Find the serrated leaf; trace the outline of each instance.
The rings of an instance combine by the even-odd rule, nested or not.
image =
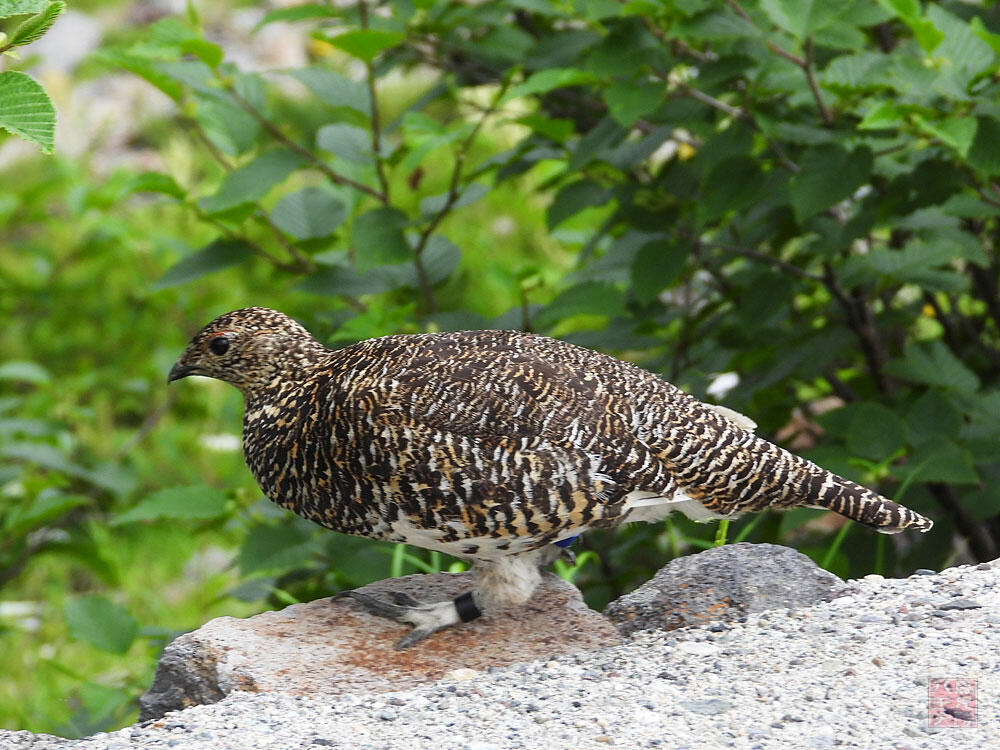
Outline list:
[[[347,207],[330,191],[315,187],[307,187],[282,198],[271,211],[271,218],[278,227],[298,240],[312,239],[330,236],[342,225],[347,216]]]
[[[340,265],[328,266],[321,268],[306,276],[296,285],[295,289],[314,294],[333,296],[341,295],[356,296],[386,292],[408,286],[417,286],[417,279],[412,264],[398,264],[369,267],[362,273],[351,267]]]
[[[963,363],[940,340],[927,342],[912,342],[907,344],[904,357],[890,361],[886,366],[886,372],[897,377],[904,378],[912,381],[945,388],[961,392],[974,392],[979,388],[980,382],[978,376]]]
[[[456,245],[446,238],[440,235],[434,235],[429,238],[422,254],[422,259],[425,272],[431,284],[437,284],[449,277],[458,265],[461,259],[461,251]]]
[[[773,23],[791,34],[798,39],[802,40],[831,25],[836,19],[838,13],[851,3],[846,0],[761,0],[760,7]]]
[[[371,136],[369,132],[361,128],[342,123],[336,123],[323,126],[317,133],[316,139],[317,147],[330,152],[344,160],[360,164],[371,164],[373,159]]]
[[[257,24],[254,30],[258,30],[272,23],[279,22],[290,22],[323,18],[337,17],[338,13],[335,8],[327,5],[311,3],[296,5],[274,9],[267,12]]]
[[[4,129],[40,147],[44,153],[52,153],[54,148],[55,118],[55,110],[49,97],[40,84],[28,75],[19,71],[0,72],[0,129]]]
[[[975,136],[967,155],[968,162],[977,170],[985,175],[990,176],[1000,174],[1000,121],[992,117],[982,116],[977,118],[977,126]]]
[[[609,191],[598,183],[588,179],[583,179],[566,185],[559,190],[546,212],[546,223],[549,230],[553,229],[563,222],[586,208],[605,204],[610,198]]]
[[[659,83],[644,81],[626,81],[615,83],[604,90],[603,98],[611,116],[615,121],[624,126],[629,127],[638,119],[656,110],[665,98],[667,92],[665,86]]]
[[[56,20],[66,8],[66,3],[60,0],[50,2],[44,10],[21,24],[11,35],[8,43],[13,47],[26,45],[39,39],[49,30]]]
[[[595,315],[612,317],[625,313],[625,300],[621,290],[612,285],[596,281],[587,281],[575,285],[558,294],[538,315],[536,321],[542,327],[550,327],[562,320],[577,315]]]
[[[891,58],[886,54],[864,51],[838,56],[830,62],[823,71],[821,78],[823,86],[839,93],[875,90],[879,88],[887,88],[889,84],[884,77],[890,69]]]
[[[903,447],[906,440],[906,424],[896,413],[881,404],[873,403],[864,403],[856,405],[847,434],[847,446],[854,454],[872,460],[883,460],[893,455]]]
[[[797,218],[800,223],[853,194],[855,190],[867,182],[871,172],[873,157],[872,151],[863,146],[849,153],[837,144],[810,149],[800,161],[801,172],[793,177],[789,183],[792,204]]]
[[[921,46],[927,52],[933,51],[944,38],[944,34],[940,31],[929,21],[923,17],[921,5],[919,0],[878,0],[879,4],[899,18],[910,27]]]
[[[967,22],[945,10],[937,3],[928,3],[926,18],[943,34],[942,42],[933,50],[935,57],[942,57],[948,60],[953,67],[966,72],[966,79],[984,71],[995,62],[996,56],[990,46],[975,34]]]
[[[660,240],[645,243],[640,247],[630,267],[631,286],[636,298],[643,304],[647,304],[655,299],[662,291],[673,283],[684,266],[688,256],[681,246]]]
[[[413,253],[405,238],[403,230],[409,223],[407,216],[398,209],[383,207],[374,209],[358,216],[354,221],[351,238],[359,270],[365,270],[379,265],[400,263],[413,259]]]
[[[958,438],[964,422],[962,414],[945,393],[938,389],[928,389],[926,393],[917,400],[908,411],[906,418],[912,442],[920,444],[934,435],[942,435],[953,440]]]
[[[488,186],[482,183],[474,182],[465,187],[451,206],[452,211],[475,202],[490,192]],[[448,193],[430,196],[421,200],[420,205],[421,215],[428,217],[436,215],[447,205]]]
[[[887,101],[880,101],[867,112],[857,127],[861,130],[895,129],[903,124],[904,113],[895,103]]]
[[[242,204],[258,200],[266,195],[272,188],[285,180],[293,172],[304,164],[304,159],[300,155],[284,149],[277,148],[263,153],[250,162],[236,169],[225,177],[215,194],[198,200],[199,208],[208,215],[221,213]]]
[[[101,650],[115,654],[124,654],[129,650],[138,633],[138,623],[128,611],[103,597],[94,595],[82,597],[68,601],[65,606],[64,611],[66,622],[72,635],[76,638],[87,642]]]
[[[3,530],[5,537],[9,539],[22,534],[29,530],[45,524],[65,514],[72,509],[91,502],[90,498],[80,495],[55,494],[37,498],[26,506],[15,507],[9,515],[3,519]]]
[[[354,29],[335,36],[326,36],[325,40],[330,44],[367,63],[371,61],[382,52],[401,43],[406,36],[400,32],[370,29]]]
[[[264,571],[281,571],[301,566],[311,560],[314,555],[309,536],[298,527],[291,525],[274,526],[260,525],[254,527],[245,538],[237,558],[241,575]]]
[[[545,93],[555,89],[591,83],[597,80],[597,76],[589,72],[572,68],[551,68],[532,74],[529,78],[506,93],[500,103],[505,103],[517,98]]]
[[[729,211],[738,211],[759,201],[765,178],[760,166],[759,160],[746,156],[734,156],[723,160],[712,168],[705,179],[697,209],[699,218],[703,222],[710,221],[720,217]]]
[[[0,19],[21,15],[37,14],[43,12],[49,3],[49,0],[0,0]]]
[[[940,435],[932,438],[919,445],[907,459],[905,465],[893,469],[892,473],[913,481],[926,482],[940,482],[954,484],[976,484],[980,481],[970,453],[952,441]]]
[[[213,518],[221,515],[225,512],[226,496],[222,491],[205,485],[173,487],[157,491],[115,518],[113,523],[117,525],[132,523],[140,520],[163,519],[200,519]]]
[[[288,73],[308,87],[314,95],[329,106],[349,108],[365,116],[369,116],[371,109],[369,92],[363,84],[324,67],[314,66],[293,70]]]
[[[126,192],[151,192],[169,195],[180,200],[184,198],[185,192],[171,176],[156,172],[145,172],[134,177],[128,184],[126,188]]]
[[[166,271],[162,277],[152,286],[155,291],[189,282],[204,276],[246,261],[253,255],[253,249],[244,242],[238,240],[220,239],[187,256]]]
[[[967,155],[975,137],[978,123],[977,119],[972,117],[951,117],[932,122],[918,114],[914,114],[912,119],[921,131],[938,139],[947,145],[953,148],[963,157]]]
[[[261,129],[260,123],[243,108],[223,99],[211,98],[196,94],[197,107],[195,116],[209,140],[226,155],[239,156],[245,153],[255,145]]]

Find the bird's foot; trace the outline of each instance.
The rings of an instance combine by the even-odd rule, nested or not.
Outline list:
[[[396,650],[404,650],[423,640],[435,632],[460,622],[468,622],[483,614],[470,591],[450,601],[427,604],[422,603],[404,592],[393,592],[389,595],[392,601],[385,601],[357,591],[345,591],[336,595],[334,599],[349,597],[371,614],[398,622],[411,625],[413,629],[396,643]]]

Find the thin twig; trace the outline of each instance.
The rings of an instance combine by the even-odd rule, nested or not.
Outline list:
[[[285,147],[299,155],[313,167],[322,173],[334,184],[349,186],[378,200],[385,204],[385,196],[379,191],[342,175],[333,170],[327,163],[310,151],[286,136],[277,125],[267,118],[251,103],[247,100],[230,83],[225,82],[226,89],[233,97],[235,101],[263,127],[268,133]]]
[[[432,285],[429,282],[422,260],[423,253],[431,236],[456,203],[461,194],[461,180],[466,156],[474,141],[489,116],[495,112],[510,83],[509,78],[498,89],[489,107],[484,111],[475,125],[456,150],[454,163],[444,204],[430,220],[419,236],[414,249],[416,270],[423,295],[429,312],[433,312],[436,308]]]
[[[315,270],[315,265],[309,257],[303,254],[301,250],[288,240],[283,230],[275,224],[273,220],[267,212],[259,207],[254,213],[254,218],[268,227],[278,242],[293,259],[300,273],[308,273]]]
[[[680,92],[687,96],[724,112],[735,118],[743,118],[747,117],[747,112],[741,108],[734,107],[706,93],[687,85],[680,87]]]
[[[371,60],[366,60],[365,65],[367,86],[370,100],[371,142],[377,177],[380,184],[383,204],[389,205],[391,201],[390,194],[390,187],[381,150],[381,143],[382,139],[380,111],[376,92],[374,67]],[[367,30],[369,25],[368,16],[368,8],[366,0],[361,0],[358,5],[361,28]]]
[[[806,56],[802,66],[801,66],[805,74],[811,91],[818,107],[823,124],[828,127],[834,125],[834,117],[830,109],[826,106],[814,74],[813,65],[813,39],[810,37],[805,40],[804,49]]]
[[[823,277],[806,271],[794,265],[755,250],[749,248],[718,243],[703,243],[704,246],[725,251],[763,263],[795,277],[808,280],[821,285],[826,284]]]
[[[858,338],[870,372],[879,390],[886,395],[894,390],[892,382],[885,375],[884,366],[888,360],[888,355],[876,332],[870,311],[864,300],[857,296],[851,297],[842,287],[836,277],[830,264],[826,262],[823,284],[844,310],[848,323]]]

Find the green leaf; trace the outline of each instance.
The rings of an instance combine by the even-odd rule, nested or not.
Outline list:
[[[531,129],[536,133],[558,143],[564,143],[574,132],[574,124],[572,120],[563,118],[551,118],[536,114],[520,117],[515,122]]]
[[[620,124],[627,127],[631,125],[638,119],[654,111],[660,106],[666,95],[666,87],[660,83],[644,81],[627,81],[616,83],[604,90],[603,98],[608,107],[611,117]]]
[[[880,404],[874,403],[861,403],[854,408],[847,436],[847,447],[856,455],[876,461],[888,458],[901,449],[906,441],[906,424],[895,412]]]
[[[687,254],[681,246],[661,240],[655,240],[642,245],[639,249],[630,267],[631,286],[636,298],[644,305],[652,301],[666,288],[673,284],[686,262]]]
[[[596,281],[587,281],[575,285],[558,294],[541,312],[537,318],[537,323],[544,328],[550,327],[562,320],[577,315],[595,315],[613,317],[624,313],[625,309],[624,295],[616,286]]]
[[[984,487],[972,491],[962,496],[962,504],[972,518],[978,521],[985,521],[1000,514],[1000,484],[987,481]]]
[[[803,40],[834,23],[839,13],[852,3],[847,0],[761,0],[760,7],[774,24],[787,31],[799,40]]]
[[[461,251],[456,245],[441,235],[434,235],[429,238],[422,254],[424,269],[431,284],[437,284],[447,279],[458,266],[461,259]]]
[[[161,519],[201,519],[218,517],[225,512],[226,496],[222,491],[205,485],[196,485],[167,488],[154,493],[115,518],[113,523],[117,525],[132,523],[140,520]]]
[[[929,21],[923,17],[919,0],[878,0],[879,4],[894,14],[910,27],[921,46],[927,52],[933,51],[944,38],[944,34],[940,31]]]
[[[906,464],[900,467],[894,467],[892,473],[910,481],[927,482],[941,482],[953,484],[976,484],[980,481],[970,453],[944,436],[938,435],[920,444],[907,459]]]
[[[393,264],[413,260],[413,253],[405,238],[403,230],[409,223],[407,216],[398,209],[384,207],[371,210],[357,217],[354,222],[351,239],[354,248],[359,269],[363,270],[385,264]]]
[[[324,36],[325,40],[333,46],[367,63],[371,62],[378,54],[385,50],[400,44],[405,38],[404,34],[399,32],[369,29],[355,29],[335,36]]]
[[[245,262],[253,255],[253,250],[248,244],[239,240],[220,239],[189,255],[167,270],[159,280],[153,284],[153,290],[159,290],[189,282],[211,273]]]
[[[975,34],[967,22],[945,10],[936,3],[929,3],[927,9],[927,18],[943,35],[942,41],[933,51],[935,57],[942,57],[949,61],[953,69],[963,70],[965,80],[984,71],[996,62],[996,56],[988,43]]]
[[[591,83],[599,79],[594,74],[586,71],[570,68],[550,68],[533,74],[527,80],[511,89],[502,98],[501,103],[505,103],[514,99],[548,92],[555,89]]]
[[[8,18],[13,16],[35,14],[43,12],[49,4],[49,0],[0,0],[0,19]]]
[[[267,12],[255,27],[255,31],[274,22],[290,22],[315,19],[337,17],[337,11],[332,7],[327,5],[311,3],[296,5],[274,9]]]
[[[81,495],[54,494],[37,498],[27,506],[18,506],[12,509],[11,513],[3,519],[3,531],[6,538],[11,539],[39,526],[44,525],[58,518],[74,508],[91,503],[91,499]]]
[[[168,195],[181,200],[186,196],[184,191],[171,176],[156,172],[146,172],[138,175],[129,182],[126,188],[127,192],[150,192]]]
[[[973,16],[969,22],[969,26],[973,33],[990,46],[994,53],[1000,56],[1000,34],[990,32],[985,26],[982,20],[979,16]]]
[[[76,638],[87,642],[101,650],[115,654],[126,654],[137,636],[139,628],[138,623],[128,611],[102,596],[92,595],[70,600],[66,603],[64,611],[66,622],[72,635]]]
[[[340,265],[326,266],[304,277],[294,288],[309,293],[332,296],[341,295],[358,296],[386,292],[404,287],[417,285],[416,275],[411,263],[367,267],[363,273],[351,267]]]
[[[932,122],[918,114],[914,114],[912,119],[919,129],[925,133],[934,137],[956,150],[963,158],[967,156],[976,134],[978,119],[971,117],[951,117]]]
[[[297,526],[288,523],[276,526],[262,525],[254,526],[244,540],[237,558],[241,575],[266,571],[284,571],[302,566],[311,561],[315,553],[310,541],[310,536]]]
[[[594,180],[584,179],[566,185],[559,190],[546,213],[546,224],[550,231],[563,222],[586,208],[605,204],[610,198],[610,192]]]
[[[699,218],[703,223],[719,218],[729,211],[738,211],[752,205],[760,200],[765,178],[760,166],[759,160],[748,156],[735,156],[723,160],[712,168],[705,180],[697,210]]]
[[[904,357],[890,361],[886,366],[886,372],[894,376],[925,384],[963,392],[974,392],[979,388],[980,382],[978,376],[963,363],[940,340],[927,342],[911,342],[907,344]]]
[[[26,45],[39,39],[49,30],[59,16],[66,9],[66,3],[60,0],[50,2],[44,10],[21,24],[11,35],[8,43],[13,47]]]
[[[891,129],[897,128],[903,124],[905,113],[895,103],[887,101],[880,101],[867,112],[857,127],[861,130],[868,130]]]
[[[342,123],[338,123],[323,126],[317,133],[316,142],[318,148],[328,151],[345,160],[361,164],[372,164],[373,158],[371,135],[365,129]]]
[[[52,153],[54,148],[55,118],[55,111],[50,99],[40,84],[28,75],[19,71],[0,72],[0,129],[4,129],[40,147],[44,153]]]
[[[909,409],[906,418],[912,442],[920,444],[934,435],[942,435],[953,440],[958,438],[964,423],[962,414],[945,393],[938,389],[929,389]]]
[[[975,132],[975,137],[968,151],[967,157],[969,164],[984,175],[991,176],[1000,174],[1000,121],[991,117],[981,116],[976,118],[977,126]]]
[[[347,216],[347,206],[328,190],[316,187],[308,187],[283,197],[271,211],[271,218],[280,229],[297,239],[312,239],[330,236],[342,225]]]
[[[23,360],[9,360],[0,365],[0,381],[18,381],[36,384],[43,384],[51,381],[51,376],[47,370],[35,362]]]
[[[328,105],[337,108],[346,107],[366,116],[370,115],[371,108],[369,92],[362,83],[348,78],[336,72],[320,66],[313,66],[288,72],[307,87],[315,96]]]
[[[265,196],[273,187],[282,182],[293,172],[304,164],[304,159],[300,155],[284,149],[276,148],[259,155],[255,159],[226,175],[215,194],[198,200],[198,206],[208,215],[218,214],[242,204],[256,201]]]
[[[488,186],[482,183],[474,182],[465,187],[451,206],[451,211],[472,204],[490,192]],[[436,215],[447,205],[448,193],[423,198],[420,203],[420,211],[422,216],[429,217]]]
[[[256,142],[261,130],[260,122],[242,108],[228,101],[216,98],[209,98],[202,95],[194,95],[197,102],[196,118],[209,140],[225,154],[232,156],[242,155],[252,148]]]
[[[801,172],[790,179],[789,187],[792,203],[797,218],[800,223],[853,194],[855,190],[867,182],[870,175],[873,162],[873,154],[867,147],[860,147],[849,153],[837,144],[810,149],[800,161]]]

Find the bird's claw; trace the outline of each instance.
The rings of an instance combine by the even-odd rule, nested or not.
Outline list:
[[[389,596],[394,601],[390,602],[356,591],[344,591],[335,595],[333,599],[349,598],[355,601],[362,609],[374,615],[412,626],[412,630],[401,638],[395,645],[396,650],[404,650],[422,641],[432,634],[453,623],[449,621],[436,621],[435,612],[439,605],[428,605],[420,602],[404,592],[391,592]]]

